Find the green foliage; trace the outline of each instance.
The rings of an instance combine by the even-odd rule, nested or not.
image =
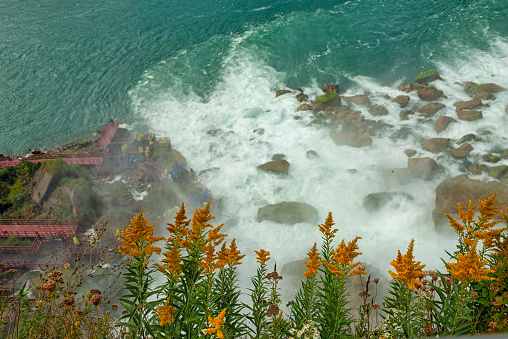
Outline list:
[[[327,103],[330,101],[338,99],[340,100],[340,96],[338,93],[334,92],[327,92],[327,93],[315,99],[315,102],[318,103]]]
[[[40,167],[40,163],[32,163],[23,158],[20,164],[0,169],[0,213],[4,213],[4,218],[22,218],[30,215],[28,196],[29,188],[32,182],[32,177],[36,170]]]
[[[267,312],[266,301],[268,298],[268,279],[266,278],[267,272],[266,266],[263,262],[257,269],[256,276],[251,278],[254,289],[249,289],[252,306],[246,304],[245,306],[251,313],[245,317],[252,325],[249,329],[250,336],[257,339],[266,337],[269,328],[267,318]]]
[[[68,164],[61,159],[55,159],[43,163],[42,168],[44,168],[47,172],[51,174],[56,178],[84,178],[86,173],[84,168],[81,166]]]
[[[30,246],[32,243],[32,241],[28,239],[23,240],[17,235],[13,235],[8,238],[0,238],[0,246]]]

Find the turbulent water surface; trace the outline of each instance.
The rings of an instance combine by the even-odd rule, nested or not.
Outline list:
[[[386,270],[399,249],[405,249],[412,237],[416,238],[416,255],[430,266],[436,266],[450,243],[434,233],[431,216],[437,184],[445,178],[459,174],[463,169],[448,157],[431,154],[418,148],[421,141],[437,135],[432,124],[442,114],[454,116],[453,100],[470,100],[459,84],[466,81],[493,82],[508,88],[508,2],[495,0],[407,1],[364,0],[354,1],[312,1],[282,0],[178,2],[174,1],[90,0],[70,2],[51,0],[3,0],[0,5],[0,154],[18,154],[34,147],[44,148],[85,135],[102,127],[106,118],[116,117],[135,129],[155,131],[157,135],[170,136],[173,144],[196,170],[214,169],[199,178],[223,204],[223,219],[236,225],[227,231],[247,254],[260,247],[269,250],[278,263],[301,259],[319,236],[316,225],[300,224],[292,226],[255,221],[258,208],[267,204],[283,201],[305,202],[316,207],[323,223],[328,211],[332,212],[342,237],[350,239],[359,234],[362,259]],[[375,138],[372,146],[360,149],[334,145],[327,129],[307,126],[313,119],[312,113],[296,113],[295,93],[275,98],[275,90],[299,86],[312,98],[320,94],[322,84],[336,81],[346,95],[370,91],[372,103],[385,105],[391,113],[378,119],[394,126],[390,132]],[[440,100],[449,107],[427,122],[412,116],[409,121],[400,121],[398,105],[383,97],[403,94],[395,88],[426,69],[437,69],[445,80],[435,84],[451,98]],[[504,91],[484,112],[485,119],[475,122],[453,124],[440,135],[455,139],[478,130],[490,130],[489,142],[474,148],[473,159],[493,147],[505,147],[508,95]],[[418,149],[418,156],[432,156],[445,168],[435,181],[417,181],[401,187],[386,187],[381,175],[384,169],[407,166],[404,149]],[[361,207],[366,194],[384,190],[405,191],[416,199],[396,201],[375,215],[370,215]],[[257,171],[256,166],[270,160],[274,153],[284,153],[290,163],[290,177],[282,178]],[[320,158],[308,159],[305,153],[310,150],[316,151]],[[413,91],[410,108],[421,104]],[[254,258],[245,258],[250,267]]]

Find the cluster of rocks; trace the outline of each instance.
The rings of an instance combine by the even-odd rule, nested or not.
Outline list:
[[[322,95],[309,102],[309,97],[299,88],[291,89],[299,92],[295,98],[301,103],[297,108],[297,112],[312,111],[315,120],[310,125],[326,125],[332,128],[330,136],[336,144],[359,148],[370,146],[375,136],[392,126],[375,118],[389,114],[387,107],[372,104],[368,93],[351,96],[340,96],[338,85],[331,83],[324,86]],[[442,154],[463,162],[464,166],[473,174],[487,173],[502,182],[485,183],[486,187],[501,185],[494,188],[499,192],[508,191],[504,183],[508,183],[508,166],[490,166],[469,161],[468,157],[475,143],[483,141],[482,136],[469,133],[458,140],[437,137],[425,140],[420,144],[421,150],[436,154]],[[482,109],[490,105],[483,101],[494,100],[496,94],[506,89],[493,83],[479,84],[467,81],[462,87],[471,100],[454,102],[456,116],[442,115],[435,120],[434,127],[437,134],[441,133],[447,129],[449,125],[458,121],[472,121],[483,119]],[[444,92],[430,84],[435,81],[443,80],[437,71],[427,71],[415,77],[415,83],[399,86],[399,91],[407,93],[416,92],[420,100],[426,103],[416,108],[414,103],[412,109],[401,110],[399,114],[400,120],[409,120],[409,115],[417,115],[422,119],[430,119],[447,107],[440,99],[448,99]],[[405,185],[415,179],[432,180],[439,169],[439,165],[431,158],[413,158],[419,151],[409,149],[404,151],[408,158],[408,168],[392,169],[386,170],[382,175],[389,186]],[[441,194],[444,190],[439,187],[436,193],[435,224],[437,228],[444,221],[436,215],[455,212],[457,201],[462,201],[466,195],[469,199],[486,199],[493,189],[478,189],[474,192],[454,195],[447,199],[448,194]],[[398,196],[408,199],[413,198],[400,192],[379,192],[366,197],[364,207],[371,212],[378,210]],[[441,185],[453,192],[461,192],[459,185],[464,185],[470,188],[483,185],[481,181],[471,180],[466,175],[444,181]],[[274,159],[269,162],[259,166],[260,169],[288,176],[289,164],[285,159]],[[504,159],[508,159],[508,149],[500,149],[484,155],[483,162],[494,164]],[[411,98],[406,94],[401,94],[390,100],[403,109],[409,105]],[[370,116],[366,117],[362,111],[353,109],[353,105],[365,107]],[[277,96],[293,92],[289,90],[281,90],[276,92]],[[454,203],[447,206],[450,200]],[[459,186],[451,188],[455,183]],[[266,219],[258,216],[258,220]],[[508,105],[505,110],[508,115]]]

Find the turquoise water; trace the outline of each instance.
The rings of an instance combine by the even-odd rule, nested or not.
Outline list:
[[[351,1],[230,1],[221,0],[196,2],[111,0],[60,1],[56,0],[34,1],[3,0],[0,5],[0,154],[20,154],[33,147],[44,148],[87,135],[103,126],[107,117],[117,117],[128,125],[146,126],[148,112],[138,108],[168,94],[185,97],[192,94],[207,102],[226,77],[230,63],[252,62],[261,65],[257,76],[263,77],[262,66],[271,69],[266,85],[274,90],[283,87],[320,85],[332,81],[339,82],[343,90],[357,86],[357,76],[373,78],[382,83],[409,79],[423,70],[463,59],[478,51],[503,58],[508,51],[498,49],[497,43],[508,38],[508,3],[504,1],[395,1],[373,0]]]

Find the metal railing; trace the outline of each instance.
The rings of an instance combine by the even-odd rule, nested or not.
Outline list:
[[[31,245],[27,246],[0,246],[0,253],[10,253],[29,254],[36,254],[38,251],[42,243],[42,238],[38,236],[36,236]]]

